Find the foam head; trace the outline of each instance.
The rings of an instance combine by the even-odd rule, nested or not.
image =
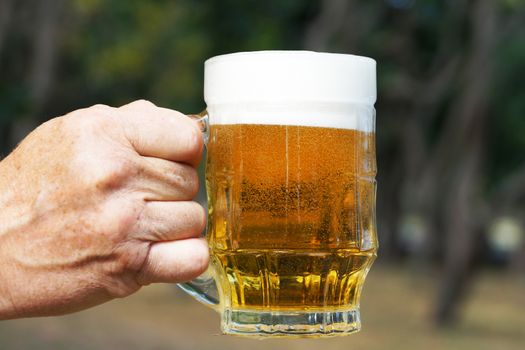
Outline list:
[[[227,124],[242,123],[271,124],[287,124],[321,126],[331,126],[361,129],[357,120],[349,115],[372,110],[376,99],[376,64],[373,59],[361,56],[303,51],[259,51],[235,53],[213,57],[205,62],[205,80],[204,97],[213,123]]]

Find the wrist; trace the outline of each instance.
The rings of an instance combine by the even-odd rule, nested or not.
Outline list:
[[[5,319],[14,318],[12,314],[12,307],[10,307],[9,303],[3,294],[3,292],[0,292],[0,321]]]
[[[7,238],[9,236],[11,229],[9,217],[10,211],[9,203],[11,198],[7,189],[8,177],[9,173],[6,174],[5,169],[3,169],[3,165],[5,165],[5,159],[0,162],[0,244],[0,320],[15,318],[17,317],[12,297],[10,293],[9,285],[11,282],[9,268],[10,270],[9,260],[6,253],[10,250],[6,246],[8,245]]]
[[[0,271],[0,320],[3,320],[12,318],[16,318],[16,314],[13,302],[8,290],[7,287],[9,280],[8,278],[5,278],[4,271]],[[0,266],[2,266],[1,270],[4,270],[5,266],[4,264],[0,263]]]
[[[5,250],[1,249],[5,247],[5,237],[1,231],[2,228],[0,226],[0,320],[3,320],[17,317],[10,289],[9,284],[13,282],[9,275],[12,273],[9,273],[10,265],[8,261],[6,261],[6,257]]]
[[[1,231],[0,233],[0,320],[11,319],[17,318],[21,316],[14,299],[15,296],[13,286],[16,281],[16,273],[13,269],[13,265],[9,262],[9,257],[4,249],[7,245]]]
[[[13,282],[12,275],[10,271],[11,267],[9,263],[9,259],[6,254],[6,237],[5,226],[0,225],[0,320],[8,319],[17,317],[16,314],[9,285]],[[3,219],[0,214],[0,221]],[[0,208],[2,208],[1,204]]]

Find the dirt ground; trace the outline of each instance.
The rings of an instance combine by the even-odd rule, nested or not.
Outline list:
[[[126,299],[114,301],[90,310],[67,316],[9,321],[0,322],[0,350],[19,349],[74,349],[78,350],[89,349],[193,349],[204,350],[267,349],[306,350],[321,349],[425,349],[473,349],[478,350],[511,349],[525,349],[525,280],[524,276],[508,275],[496,272],[485,272],[479,275],[472,287],[470,300],[464,305],[462,321],[453,329],[439,331],[433,328],[430,321],[432,297],[440,276],[414,276],[405,268],[389,268],[374,266],[365,285],[361,307],[363,324],[363,329],[360,333],[349,336],[325,339],[265,340],[253,340],[221,335],[219,328],[219,315],[185,295],[172,285],[157,285],[145,288],[135,295]]]

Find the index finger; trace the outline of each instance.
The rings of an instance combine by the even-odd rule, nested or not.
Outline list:
[[[192,165],[197,165],[201,158],[203,147],[203,138],[200,129],[195,122],[183,114],[179,112],[165,108],[158,107],[149,101],[139,100],[123,106],[118,109],[121,115],[123,125],[127,138],[136,151],[141,155],[175,161],[188,163]]]

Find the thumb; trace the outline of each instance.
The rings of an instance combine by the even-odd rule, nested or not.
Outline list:
[[[155,243],[151,247],[147,258],[141,270],[137,279],[141,285],[160,282],[167,283],[176,283],[190,280],[198,276],[204,272],[208,266],[209,260],[209,249],[206,241],[202,238],[195,238],[181,240]]]

